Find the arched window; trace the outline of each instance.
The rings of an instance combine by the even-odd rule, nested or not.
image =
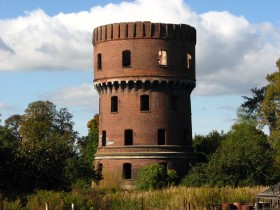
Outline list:
[[[131,65],[131,52],[128,50],[126,50],[122,52],[122,66],[125,67],[130,67]]]
[[[123,166],[123,179],[131,179],[132,164],[130,163],[124,163]]]

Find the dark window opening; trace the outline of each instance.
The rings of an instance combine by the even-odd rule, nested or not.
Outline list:
[[[125,131],[124,136],[125,140],[124,138],[124,144],[127,145],[133,145],[133,130],[129,129],[128,129],[126,130]]]
[[[131,179],[131,170],[132,172],[131,168],[132,170],[132,165],[129,163],[124,163],[123,166],[123,178],[126,179]]]
[[[165,140],[166,141],[165,129],[158,129],[158,145],[165,145],[166,144]]]
[[[158,57],[158,62],[159,66],[167,66],[167,52],[164,50],[159,50]]]
[[[118,97],[116,96],[112,96],[111,99],[111,112],[118,112]]]
[[[126,50],[122,52],[122,66],[125,67],[130,67],[131,65],[131,52],[128,50]]]
[[[171,97],[171,102],[170,100],[171,108],[170,106],[171,111],[177,111],[177,96],[173,95]]]
[[[149,111],[150,107],[149,109],[149,96],[147,95],[142,95],[140,98],[140,111]]]
[[[187,53],[187,68],[190,69],[191,68],[192,58],[191,54],[189,53]]]
[[[99,69],[99,71],[102,67],[102,59],[101,54],[98,54],[97,57],[97,69]]]
[[[102,146],[106,146],[106,131],[102,131]]]
[[[102,173],[103,167],[103,165],[104,164],[100,163],[98,164],[98,168],[97,168],[99,173]]]

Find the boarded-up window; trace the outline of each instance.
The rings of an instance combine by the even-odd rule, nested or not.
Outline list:
[[[102,66],[102,58],[101,54],[98,54],[97,57],[97,69],[100,70],[101,70]]]
[[[130,67],[131,65],[131,52],[128,50],[126,50],[122,52],[122,66],[125,67]]]
[[[158,56],[158,58],[159,66],[167,66],[167,52],[164,50],[160,50]]]
[[[124,136],[124,145],[133,145],[133,130],[129,129],[127,129],[126,131],[125,129]]]
[[[165,129],[158,129],[158,145],[165,145],[166,144],[165,139],[166,135],[165,134]]]
[[[112,96],[111,99],[111,112],[118,112],[118,97],[116,96]]]
[[[150,110],[149,105],[149,95],[141,95],[140,98],[140,111],[148,111]]]
[[[132,164],[130,163],[124,163],[123,166],[123,179],[131,179]]]

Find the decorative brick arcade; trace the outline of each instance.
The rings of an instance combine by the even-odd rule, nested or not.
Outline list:
[[[144,22],[130,22],[109,24],[95,28],[93,34],[94,58],[94,86],[99,94],[99,143],[94,165],[101,167],[104,178],[103,183],[115,186],[132,186],[137,176],[137,172],[141,167],[153,163],[159,163],[171,169],[175,169],[180,176],[184,176],[189,168],[189,163],[193,161],[195,157],[192,147],[191,105],[190,96],[196,84],[195,77],[195,55],[196,29],[186,24],[171,24]]]

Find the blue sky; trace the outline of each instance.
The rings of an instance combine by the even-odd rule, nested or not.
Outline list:
[[[29,103],[38,100],[50,100],[59,107],[67,107],[74,116],[75,128],[82,136],[87,134],[86,124],[98,110],[98,96],[92,85],[93,75],[91,34],[94,27],[108,23],[130,21],[144,21],[178,23],[184,23],[196,27],[197,31],[196,62],[197,70],[197,86],[192,95],[192,110],[193,134],[206,134],[213,130],[228,131],[233,123],[236,116],[236,111],[242,102],[242,96],[250,94],[250,88],[265,86],[265,76],[269,73],[276,71],[275,62],[280,56],[280,0],[274,0],[265,1],[257,0],[164,0],[112,1],[74,0],[0,0],[0,111],[3,120],[14,114],[22,114]]]

